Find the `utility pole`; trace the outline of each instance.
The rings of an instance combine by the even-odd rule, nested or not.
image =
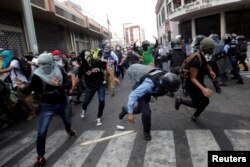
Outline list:
[[[107,22],[108,26],[109,38],[109,44],[111,47],[111,38],[109,26],[110,24],[108,17],[108,13],[107,15]]]

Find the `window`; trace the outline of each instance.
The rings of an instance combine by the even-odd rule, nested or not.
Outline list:
[[[167,13],[168,15],[172,13],[173,12],[172,9],[172,3],[169,3],[167,6]]]
[[[158,18],[159,26],[161,26],[161,21],[160,14]]]
[[[162,24],[165,20],[165,7],[163,7],[161,11],[162,20]]]
[[[173,0],[174,9],[175,9],[181,6],[181,0]]]
[[[184,3],[187,4],[197,1],[195,0],[184,0]]]

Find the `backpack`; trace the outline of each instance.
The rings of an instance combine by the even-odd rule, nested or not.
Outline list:
[[[200,63],[200,67],[202,66],[202,62],[201,57],[199,53],[200,52],[196,52],[192,54],[185,59],[182,64],[179,71],[180,76],[182,79],[189,78],[190,76],[190,64],[191,60],[192,60],[196,57],[198,57]]]
[[[167,72],[165,72],[161,70],[156,68],[157,69],[154,69],[150,70],[147,74],[143,75],[138,81],[136,81],[132,88],[134,90],[143,83],[143,81],[147,78],[153,79],[152,80],[156,87],[157,86],[160,84],[159,81],[159,76],[160,76],[166,73]]]

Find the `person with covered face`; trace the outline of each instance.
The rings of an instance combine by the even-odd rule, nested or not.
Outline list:
[[[98,109],[96,126],[101,126],[102,124],[101,117],[102,119],[103,112],[105,105],[105,91],[106,81],[104,77],[104,71],[107,71],[112,78],[112,79],[117,80],[114,76],[114,74],[110,72],[109,68],[107,68],[107,62],[103,61],[99,59],[94,59],[89,50],[85,51],[83,51],[79,54],[82,59],[82,63],[79,68],[78,75],[78,81],[84,78],[84,79],[86,86],[85,96],[83,102],[82,109],[81,118],[84,118],[86,115],[87,107],[91,101],[96,91],[98,93],[99,103]]]
[[[39,67],[35,70],[30,82],[28,85],[24,85],[20,80],[16,79],[17,84],[18,88],[22,90],[24,93],[29,94],[33,91],[38,95],[41,106],[41,110],[38,130],[37,137],[36,146],[38,155],[34,166],[43,166],[45,163],[45,146],[47,133],[50,123],[54,115],[59,114],[64,122],[65,129],[69,136],[76,136],[75,132],[71,128],[71,123],[70,114],[68,110],[67,96],[65,94],[65,90],[67,90],[71,87],[67,79],[67,75],[54,63],[53,56],[51,53],[41,53],[38,58],[38,63]]]
[[[191,100],[178,97],[175,100],[175,110],[179,110],[180,105],[183,104],[187,106],[192,107],[196,109],[195,113],[192,115],[191,120],[192,121],[196,122],[201,113],[203,112],[209,103],[209,99],[212,95],[212,91],[205,86],[204,79],[206,73],[210,75],[213,79],[216,77],[215,73],[213,72],[211,68],[208,64],[205,58],[206,53],[207,54],[212,54],[214,49],[215,45],[212,39],[207,37],[200,42],[200,49],[196,52],[192,54],[199,54],[190,60],[189,68],[190,70],[190,74],[186,82],[186,87],[188,90]]]
[[[107,81],[108,90],[110,91],[110,95],[112,98],[115,94],[116,81],[113,78],[110,74],[111,72],[114,77],[116,70],[117,72],[117,67],[119,62],[118,58],[116,54],[112,49],[109,44],[106,44],[104,48],[103,56],[102,56],[101,60],[107,62],[107,67],[109,71],[109,74],[106,70],[105,74],[105,78]]]
[[[147,65],[154,66],[154,61],[153,50],[157,48],[158,46],[158,41],[156,37],[154,35],[155,41],[156,41],[154,45],[150,44],[149,41],[146,40],[142,42],[142,46],[138,48],[136,45],[137,40],[134,44],[135,51],[137,51],[142,57],[142,64]]]

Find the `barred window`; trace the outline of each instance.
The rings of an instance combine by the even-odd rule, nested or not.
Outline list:
[[[195,0],[184,0],[184,3],[187,4],[197,1]]]
[[[173,0],[174,9],[175,9],[181,6],[181,0]]]

